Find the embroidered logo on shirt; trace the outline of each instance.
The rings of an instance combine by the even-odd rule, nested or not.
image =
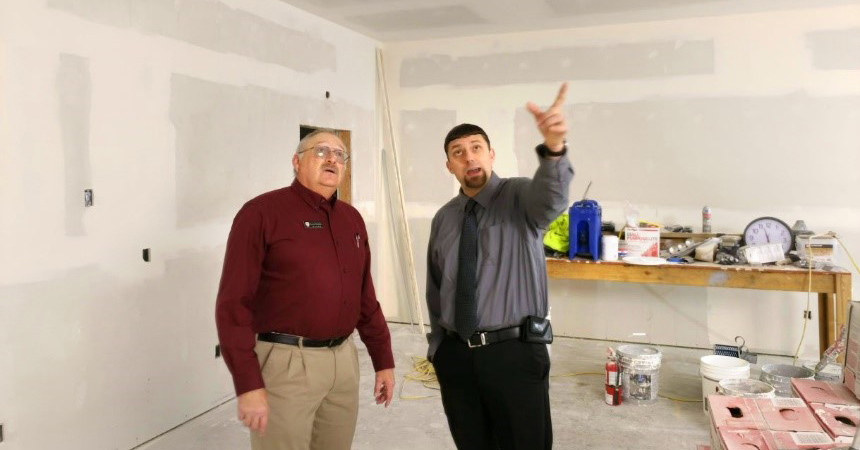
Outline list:
[[[314,229],[319,229],[323,228],[323,226],[321,222],[315,221],[304,221],[303,224],[305,228]]]

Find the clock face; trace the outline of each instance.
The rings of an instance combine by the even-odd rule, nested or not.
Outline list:
[[[744,232],[744,239],[747,245],[757,245],[771,243],[781,243],[783,252],[787,254],[792,249],[793,241],[791,231],[788,225],[782,221],[778,219],[770,217],[764,217],[753,220],[747,227]]]

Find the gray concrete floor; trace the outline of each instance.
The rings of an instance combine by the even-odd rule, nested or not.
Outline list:
[[[616,343],[569,338],[557,338],[551,347],[552,365],[550,390],[554,435],[554,448],[559,450],[580,449],[695,450],[697,445],[709,443],[707,421],[700,402],[680,402],[661,397],[654,404],[643,406],[629,404],[613,407],[604,404],[603,376],[588,375],[570,376],[573,372],[603,372],[606,347]],[[391,324],[398,390],[402,397],[432,397],[408,400],[397,398],[388,409],[375,405],[372,396],[372,368],[366,352],[358,339],[362,378],[359,418],[353,446],[353,450],[455,450],[437,391],[426,388],[415,382],[404,382],[404,375],[412,369],[412,356],[425,356],[427,342],[408,325]],[[138,450],[233,450],[250,448],[248,431],[235,418],[236,400],[232,400],[144,445]],[[699,358],[710,351],[660,346],[663,353],[659,392],[663,395],[686,399],[701,399],[701,381],[698,374]],[[790,362],[790,358],[759,356],[759,365],[754,365],[751,376],[757,378],[761,364],[776,362]]]

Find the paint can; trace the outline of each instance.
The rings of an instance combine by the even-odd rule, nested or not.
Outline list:
[[[662,354],[658,349],[649,346],[634,344],[626,344],[618,347],[617,351],[620,360],[622,396],[623,401],[638,405],[646,405],[654,403],[657,399],[659,388],[659,373],[661,365]]]

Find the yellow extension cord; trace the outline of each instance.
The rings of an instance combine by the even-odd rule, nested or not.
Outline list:
[[[418,382],[427,388],[436,390],[440,389],[433,366],[427,359],[422,357],[412,356],[413,366],[412,370],[404,376],[404,381],[401,386],[399,398],[403,400],[415,400],[436,397],[438,395],[412,396],[403,396],[403,390],[406,384],[410,382]],[[573,372],[555,375],[550,375],[550,378],[573,377],[577,376],[590,375],[604,376],[604,372]],[[703,400],[679,398],[669,395],[659,394],[659,396],[675,401],[682,402],[700,402]]]
[[[844,250],[857,272],[860,273],[860,268],[849,251],[836,234],[831,231],[829,234],[811,236],[808,241],[810,244],[813,237],[827,236],[831,236],[836,239],[839,244]],[[812,261],[811,248],[810,251],[810,263],[808,269],[808,285],[806,311],[810,311],[810,305],[812,289],[812,270],[813,266]],[[808,322],[810,318],[804,315],[804,320],[802,332],[799,343],[793,358],[793,364],[796,364],[800,349],[804,340]],[[839,330],[834,330],[836,339],[838,339]]]

